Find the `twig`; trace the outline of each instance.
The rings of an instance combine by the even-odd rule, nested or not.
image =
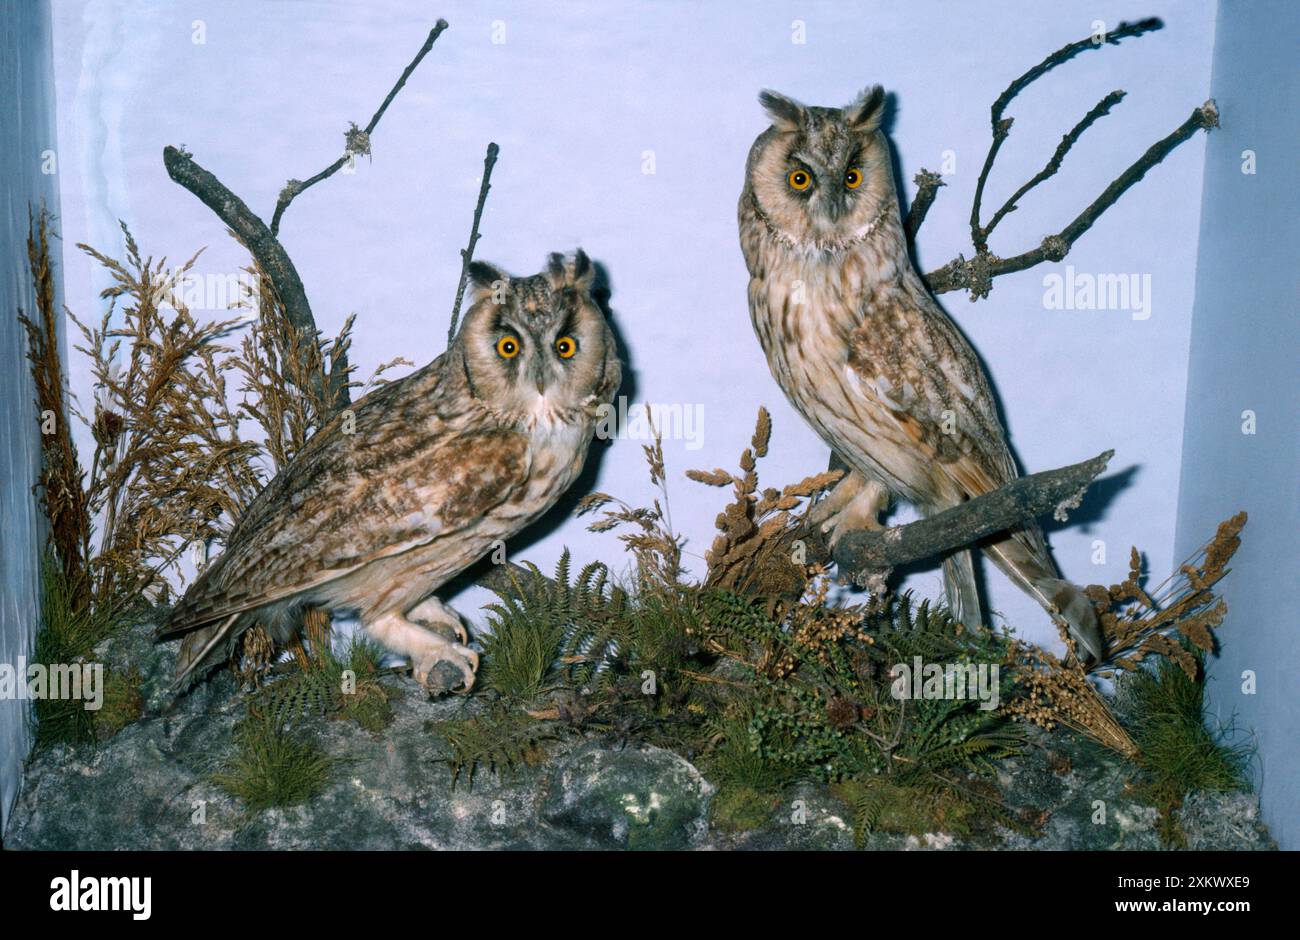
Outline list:
[[[914,241],[916,235],[936,197],[938,188],[946,185],[939,174],[923,168],[914,176],[914,183],[919,187],[911,204],[905,224],[906,235],[909,241]]]
[[[1014,119],[1004,117],[1005,109],[1016,96],[1030,84],[1051,70],[1063,64],[1082,52],[1108,45],[1117,45],[1121,40],[1163,28],[1163,22],[1157,18],[1149,18],[1135,23],[1121,22],[1119,26],[1105,35],[1104,44],[1093,36],[1068,44],[1049,55],[1041,62],[1018,77],[1000,94],[991,107],[990,118],[992,141],[978,179],[972,205],[970,223],[973,244],[977,252],[987,251],[986,231],[982,229],[979,221],[983,192],[998,151],[1008,135]]]
[[[191,192],[213,211],[244,245],[270,280],[290,322],[301,335],[315,339],[318,331],[301,278],[283,246],[260,218],[213,174],[198,164],[189,153],[168,145],[163,154],[165,167],[171,179]],[[330,377],[330,400],[336,409],[345,406],[350,399],[347,387],[347,353],[341,353]]]
[[[959,289],[971,290],[972,299],[987,296],[993,277],[1027,269],[1047,260],[1060,261],[1066,256],[1073,245],[1124,192],[1144,177],[1147,172],[1178,146],[1199,131],[1218,127],[1218,109],[1213,99],[1208,99],[1171,133],[1154,144],[1059,233],[1047,236],[1037,248],[1009,258],[1000,258],[986,251],[978,251],[975,258],[968,260],[961,256],[924,277],[932,292],[937,294]]]
[[[835,548],[834,559],[842,571],[851,575],[860,584],[882,582],[894,567],[943,554],[973,544],[986,537],[1005,530],[1077,498],[1106,467],[1114,452],[1109,450],[1096,457],[1077,464],[1016,479],[995,490],[925,519],[881,530],[847,532]]]
[[[277,236],[282,215],[294,198],[308,188],[330,177],[357,155],[368,155],[370,151],[370,137],[390,104],[429,51],[440,34],[448,28],[448,23],[440,18],[431,30],[420,50],[403,72],[380,106],[364,129],[358,129],[354,123],[345,135],[346,146],[343,154],[328,167],[305,181],[290,180],[280,193],[270,226],[270,232]]]
[[[353,125],[346,134],[347,146],[343,155],[331,165],[305,182],[290,180],[279,196],[270,227],[212,173],[202,167],[184,150],[170,146],[164,147],[164,163],[170,177],[195,195],[217,215],[238,237],[270,280],[289,321],[300,335],[315,340],[318,330],[302,281],[277,235],[283,212],[299,193],[333,174],[357,154],[370,152],[369,138],[388,107],[448,24],[439,18],[415,57],[403,72],[365,128],[361,129]],[[320,378],[313,375],[317,397],[330,403],[332,411],[342,410],[351,400],[348,385],[349,365],[345,347],[332,356],[328,391],[322,388]]]
[[[454,341],[461,307],[468,276],[468,270],[473,258],[473,253],[477,242],[480,237],[479,228],[482,214],[490,186],[490,177],[499,152],[498,144],[490,141],[485,155],[484,168],[467,248],[461,250],[462,266],[454,302],[448,335],[448,346]]]
[[[1048,163],[1037,174],[1015,191],[995,213],[988,223],[980,229],[981,241],[986,245],[988,236],[1004,216],[1017,208],[1018,201],[1031,189],[1058,172],[1065,156],[1084,131],[1099,118],[1108,114],[1111,108],[1122,100],[1126,93],[1120,89],[1108,94],[1092,109],[1065,135]]]
[[[991,143],[976,183],[969,222],[975,256],[968,260],[961,255],[923,277],[934,294],[960,289],[969,290],[971,301],[988,296],[994,277],[1064,258],[1078,238],[1127,190],[1174,149],[1198,130],[1218,126],[1218,112],[1212,100],[1206,102],[1178,129],[1151,147],[1060,233],[1047,236],[1038,247],[1010,258],[1002,258],[990,252],[987,238],[1000,221],[1017,207],[1018,201],[1033,188],[1057,173],[1067,153],[1086,130],[1124,97],[1124,91],[1110,92],[1067,133],[1043,169],[1013,193],[985,225],[981,223],[982,204],[987,181],[1000,149],[1011,131],[1014,119],[1004,115],[1010,102],[1031,83],[1084,51],[1102,48],[1164,27],[1159,18],[1149,18],[1133,23],[1124,22],[1101,37],[1093,36],[1063,46],[1011,82],[992,104],[990,111]],[[918,193],[907,221],[907,233],[913,240],[934,198],[934,189],[927,190],[918,173]]]

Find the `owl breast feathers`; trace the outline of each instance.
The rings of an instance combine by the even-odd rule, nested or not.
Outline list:
[[[595,269],[581,250],[569,260],[553,254],[543,274],[516,279],[485,263],[471,265],[473,300],[452,347],[435,361],[400,380],[380,387],[332,418],[260,493],[236,525],[221,556],[194,582],[159,634],[187,633],[176,672],[181,685],[230,656],[242,631],[260,622],[282,641],[292,634],[304,606],[356,613],[367,630],[392,651],[411,657],[416,677],[432,689],[450,670],[467,689],[473,682],[478,656],[465,645],[465,632],[456,615],[431,596],[439,586],[546,512],[579,476],[595,429],[598,409],[613,398],[622,378],[618,353],[604,314],[589,295]]]
[[[843,109],[808,107],[770,91],[759,96],[772,122],[751,147],[739,209],[740,242],[750,275],[748,295],[751,318],[773,375],[793,405],[852,469],[817,512],[834,541],[852,528],[875,527],[891,496],[904,498],[925,513],[937,512],[1002,486],[1018,474],[990,387],[974,350],[929,293],[911,262],[901,221],[888,143],[880,128],[884,91],[874,85]],[[1031,522],[981,546],[1016,584],[1065,621],[1084,654],[1100,658],[1103,647],[1095,613],[1081,590],[1059,577],[1040,530]],[[948,604],[957,619],[974,624],[982,620],[970,552],[961,550],[943,561]]]

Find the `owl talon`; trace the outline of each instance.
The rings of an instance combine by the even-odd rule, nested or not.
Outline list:
[[[453,637],[463,646],[469,642],[468,634],[457,613],[434,596],[430,596],[409,611],[407,616],[409,620],[434,631],[449,639]]]
[[[465,694],[471,691],[475,683],[479,660],[478,653],[466,646],[445,641],[439,642],[421,658],[413,662],[413,676],[431,697],[448,693]],[[455,681],[455,676],[459,672],[459,685]]]

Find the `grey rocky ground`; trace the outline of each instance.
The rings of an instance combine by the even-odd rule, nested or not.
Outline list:
[[[245,712],[233,679],[224,673],[173,704],[166,689],[175,647],[153,647],[143,627],[103,649],[106,661],[135,664],[144,674],[145,716],[99,746],[49,747],[33,757],[3,845],[10,849],[733,849],[853,849],[854,841],[845,808],[821,787],[802,784],[773,805],[768,823],[742,833],[726,832],[710,825],[710,805],[718,790],[694,765],[669,751],[606,738],[575,738],[555,744],[544,760],[499,776],[485,769],[454,786],[448,748],[435,723],[472,714],[485,704],[474,696],[429,701],[410,679],[394,678],[394,722],[382,732],[368,732],[349,721],[317,721],[320,744],[337,762],[330,785],[305,805],[250,814],[208,778],[232,746],[232,729]],[[939,832],[922,837],[875,833],[867,843],[869,849],[1157,849],[1157,811],[1129,793],[1130,770],[1118,756],[1060,735],[1034,734],[1026,753],[1002,764],[998,782],[1008,805],[1038,825],[1036,837],[1002,830],[967,842]],[[1187,802],[1181,819],[1191,849],[1259,849],[1272,847],[1252,795],[1196,793]]]

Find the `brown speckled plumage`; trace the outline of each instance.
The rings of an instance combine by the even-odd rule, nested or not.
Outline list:
[[[752,322],[776,380],[794,406],[854,470],[817,510],[834,539],[849,529],[878,526],[878,514],[894,495],[931,514],[997,488],[1018,475],[987,379],[973,349],[928,292],[908,256],[886,138],[879,128],[884,92],[876,85],[844,109],[807,107],[769,91],[759,97],[774,122],[751,147],[739,209],[740,242],[750,275],[748,295]],[[1090,604],[1076,587],[1060,579],[1038,526],[1030,524],[984,546],[994,562],[1047,609],[1062,613],[1076,638],[1093,656],[1100,653],[1100,633]],[[969,551],[945,559],[944,572],[949,603],[957,617],[969,623],[982,620]],[[789,174],[803,170],[811,182],[801,191]],[[855,168],[861,174],[858,186],[848,186]]]
[[[222,555],[193,583],[160,634],[185,633],[177,677],[184,681],[230,656],[240,632],[260,620],[282,639],[296,626],[296,613],[304,604],[356,613],[368,630],[395,652],[409,655],[421,682],[440,661],[458,667],[468,688],[477,662],[455,614],[430,597],[440,585],[547,511],[579,475],[595,428],[598,406],[611,400],[620,382],[620,364],[611,331],[589,293],[594,271],[581,251],[572,260],[553,255],[545,273],[516,280],[484,263],[472,265],[474,299],[453,345],[445,354],[403,379],[379,387],[330,421],[261,493],[235,527]],[[496,343],[504,335],[515,336],[522,348],[511,359],[500,355]],[[554,344],[564,335],[577,344],[570,358],[558,356]]]

